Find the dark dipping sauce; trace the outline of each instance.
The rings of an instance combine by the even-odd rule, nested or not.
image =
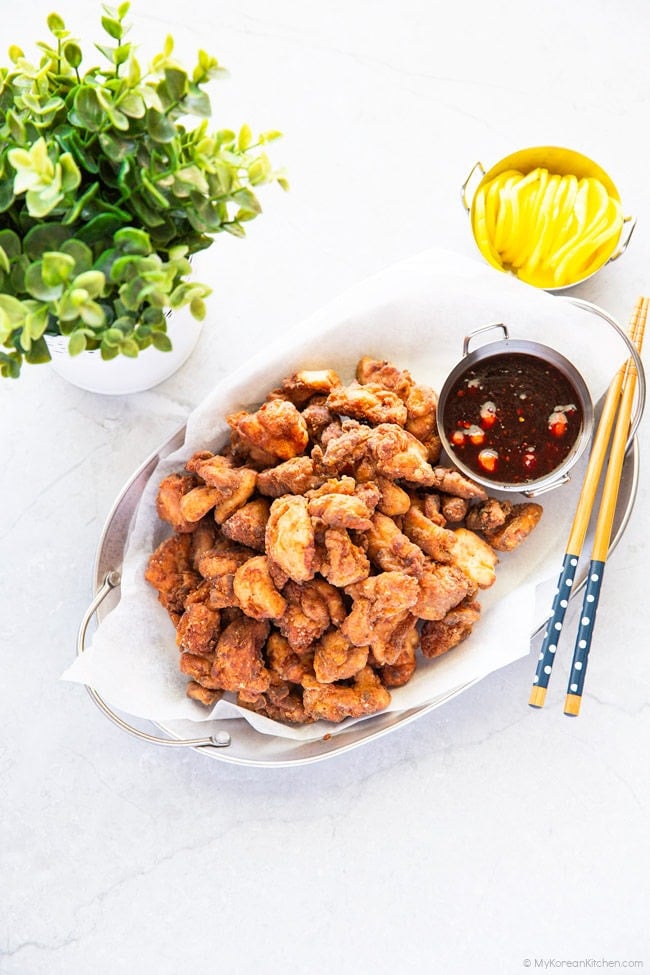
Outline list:
[[[583,424],[583,412],[577,391],[568,378],[555,366],[533,355],[511,352],[484,358],[468,369],[450,388],[444,406],[443,427],[451,449],[460,462],[482,478],[510,484],[522,484],[545,477],[561,465],[577,440]]]

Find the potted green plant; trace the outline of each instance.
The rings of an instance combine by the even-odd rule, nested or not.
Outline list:
[[[123,356],[133,359],[150,346],[164,353],[172,348],[167,328],[168,313],[186,306],[197,321],[203,319],[209,286],[191,279],[191,255],[210,246],[219,232],[244,236],[246,223],[261,213],[255,187],[274,181],[286,188],[285,176],[273,170],[264,146],[281,134],[273,130],[254,138],[247,124],[237,130],[208,128],[212,105],[206,85],[224,72],[217,60],[201,50],[192,71],[185,70],[173,57],[174,41],[170,36],[145,69],[140,65],[125,22],[130,5],[127,1],[114,8],[104,6],[101,24],[107,39],[88,54],[70,34],[62,18],[53,12],[46,20],[52,40],[39,43],[40,63],[32,64],[15,44],[8,49],[12,67],[0,68],[0,373],[17,378],[23,364],[50,361],[49,341],[64,339],[69,357],[94,349],[101,362]],[[101,54],[101,66],[94,64],[95,50]]]

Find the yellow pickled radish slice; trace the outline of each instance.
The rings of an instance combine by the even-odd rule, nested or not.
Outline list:
[[[538,204],[538,218],[531,230],[531,239],[529,244],[530,254],[523,266],[521,276],[526,275],[525,280],[529,280],[534,276],[542,262],[545,254],[548,253],[550,237],[555,233],[555,200],[562,189],[562,179],[557,173],[549,176],[543,191],[543,195]]]
[[[510,176],[504,180],[500,180],[499,210],[496,223],[494,245],[495,249],[501,254],[508,249],[512,237],[514,222],[513,199],[513,188],[521,174],[517,176]]]
[[[486,199],[487,195],[483,188],[478,189],[474,199],[472,220],[475,239],[480,251],[484,258],[497,269],[502,269],[498,255],[492,245],[492,234],[487,226],[486,215]]]
[[[576,246],[561,258],[556,267],[555,277],[558,283],[578,280],[586,276],[596,269],[596,254],[601,264],[607,260],[613,251],[619,238],[622,226],[622,216],[620,204],[613,198],[609,198],[605,216],[599,222],[597,231],[588,235]]]

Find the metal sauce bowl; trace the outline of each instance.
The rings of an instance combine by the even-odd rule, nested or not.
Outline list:
[[[592,400],[588,389],[581,375],[567,359],[554,349],[532,341],[510,339],[507,327],[502,322],[479,328],[465,337],[463,345],[463,357],[453,369],[445,381],[439,395],[437,414],[437,427],[444,449],[455,466],[471,480],[492,491],[519,492],[531,498],[567,482],[570,478],[570,472],[589,443],[593,429],[594,413]],[[538,477],[533,476],[514,482],[499,479],[498,472],[492,476],[478,473],[464,462],[461,451],[456,449],[449,439],[445,430],[450,394],[460,379],[477,365],[491,359],[502,359],[514,354],[523,354],[539,361],[541,365],[554,367],[569,384],[582,412],[582,422],[568,452],[555,468]],[[494,329],[500,330],[504,337],[499,340],[492,340],[470,352],[470,345],[475,336]]]

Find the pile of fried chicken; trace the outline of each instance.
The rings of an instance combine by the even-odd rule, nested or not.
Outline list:
[[[367,356],[358,361],[355,380],[345,386],[334,370],[300,370],[271,391],[259,409],[229,414],[230,441],[221,452],[200,451],[191,456],[182,471],[163,478],[156,498],[157,513],[173,530],[150,557],[145,575],[174,624],[181,672],[188,677],[187,695],[209,708],[228,691],[239,705],[284,723],[336,722],[377,713],[390,704],[390,690],[410,681],[419,657],[434,658],[452,649],[468,636],[481,613],[476,593],[494,584],[498,555],[519,545],[540,520],[541,505],[497,500],[451,467],[439,466],[441,448],[436,429],[437,393],[392,363]]]

